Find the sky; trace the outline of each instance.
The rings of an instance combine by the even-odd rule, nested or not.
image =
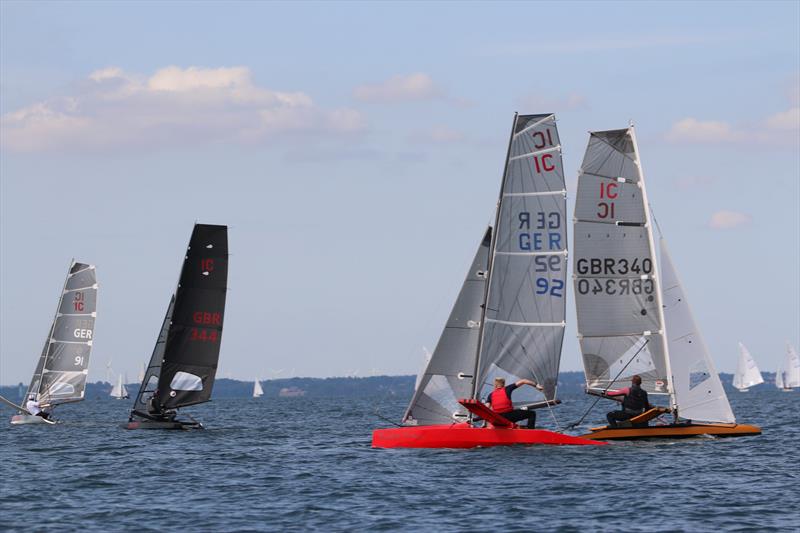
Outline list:
[[[109,367],[133,380],[149,358],[195,221],[228,225],[231,257],[220,375],[239,379],[416,373],[424,363],[423,348],[433,349],[485,228],[493,216],[514,112],[557,114],[571,213],[578,170],[590,130],[617,129],[635,122],[649,198],[718,371],[733,371],[742,340],[763,370],[774,371],[782,361],[786,342],[800,343],[800,2],[600,3],[500,3],[12,2],[0,2],[0,384],[28,382],[49,327],[70,258],[96,264],[100,290],[90,379],[105,379]],[[581,370],[571,286],[561,370]]]

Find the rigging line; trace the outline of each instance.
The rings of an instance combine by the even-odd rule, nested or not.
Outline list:
[[[400,424],[399,424],[380,414],[379,409],[379,405],[375,410],[374,415],[380,419],[397,427],[404,427]]]
[[[663,234],[657,219],[655,215],[654,210],[651,205],[646,206],[650,209],[650,213],[653,220],[655,224],[657,230],[659,234],[659,238],[663,240]]]
[[[605,397],[605,394],[622,373],[646,346],[651,339],[647,338],[644,343],[634,354],[626,364],[603,391],[602,396],[597,397],[595,401],[578,421],[566,427],[565,429],[571,429],[581,424],[585,418],[591,411],[599,401],[601,399]]]

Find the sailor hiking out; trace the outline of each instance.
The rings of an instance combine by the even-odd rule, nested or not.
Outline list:
[[[49,419],[51,414],[46,410],[48,406],[46,405],[42,405],[37,401],[35,397],[31,396],[28,400],[25,405],[26,410],[33,416],[38,416],[44,419]]]
[[[610,427],[616,427],[619,422],[626,421],[647,411],[651,406],[649,403],[647,392],[641,388],[642,381],[640,375],[633,375],[631,382],[631,386],[621,389],[607,392],[606,396],[624,396],[622,403],[622,410],[609,412],[606,416]]]
[[[512,392],[519,387],[523,385],[529,385],[541,391],[544,390],[542,386],[533,381],[526,379],[522,379],[516,382],[506,386],[505,379],[499,377],[494,379],[494,389],[487,398],[486,403],[491,406],[492,410],[511,422],[515,422],[527,420],[527,428],[532,429],[535,427],[536,415],[535,411],[523,409],[514,409],[513,403],[511,399]]]

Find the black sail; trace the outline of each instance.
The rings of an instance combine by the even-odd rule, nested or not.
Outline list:
[[[220,351],[227,286],[228,256],[227,226],[196,224],[188,247],[175,296],[174,306],[158,384],[158,403],[165,409],[173,409],[208,401],[212,392]]]

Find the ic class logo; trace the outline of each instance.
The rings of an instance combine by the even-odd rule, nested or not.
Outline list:
[[[73,300],[73,306],[74,310],[79,312],[83,312],[85,308],[85,302],[84,293],[79,291],[75,293]]]

